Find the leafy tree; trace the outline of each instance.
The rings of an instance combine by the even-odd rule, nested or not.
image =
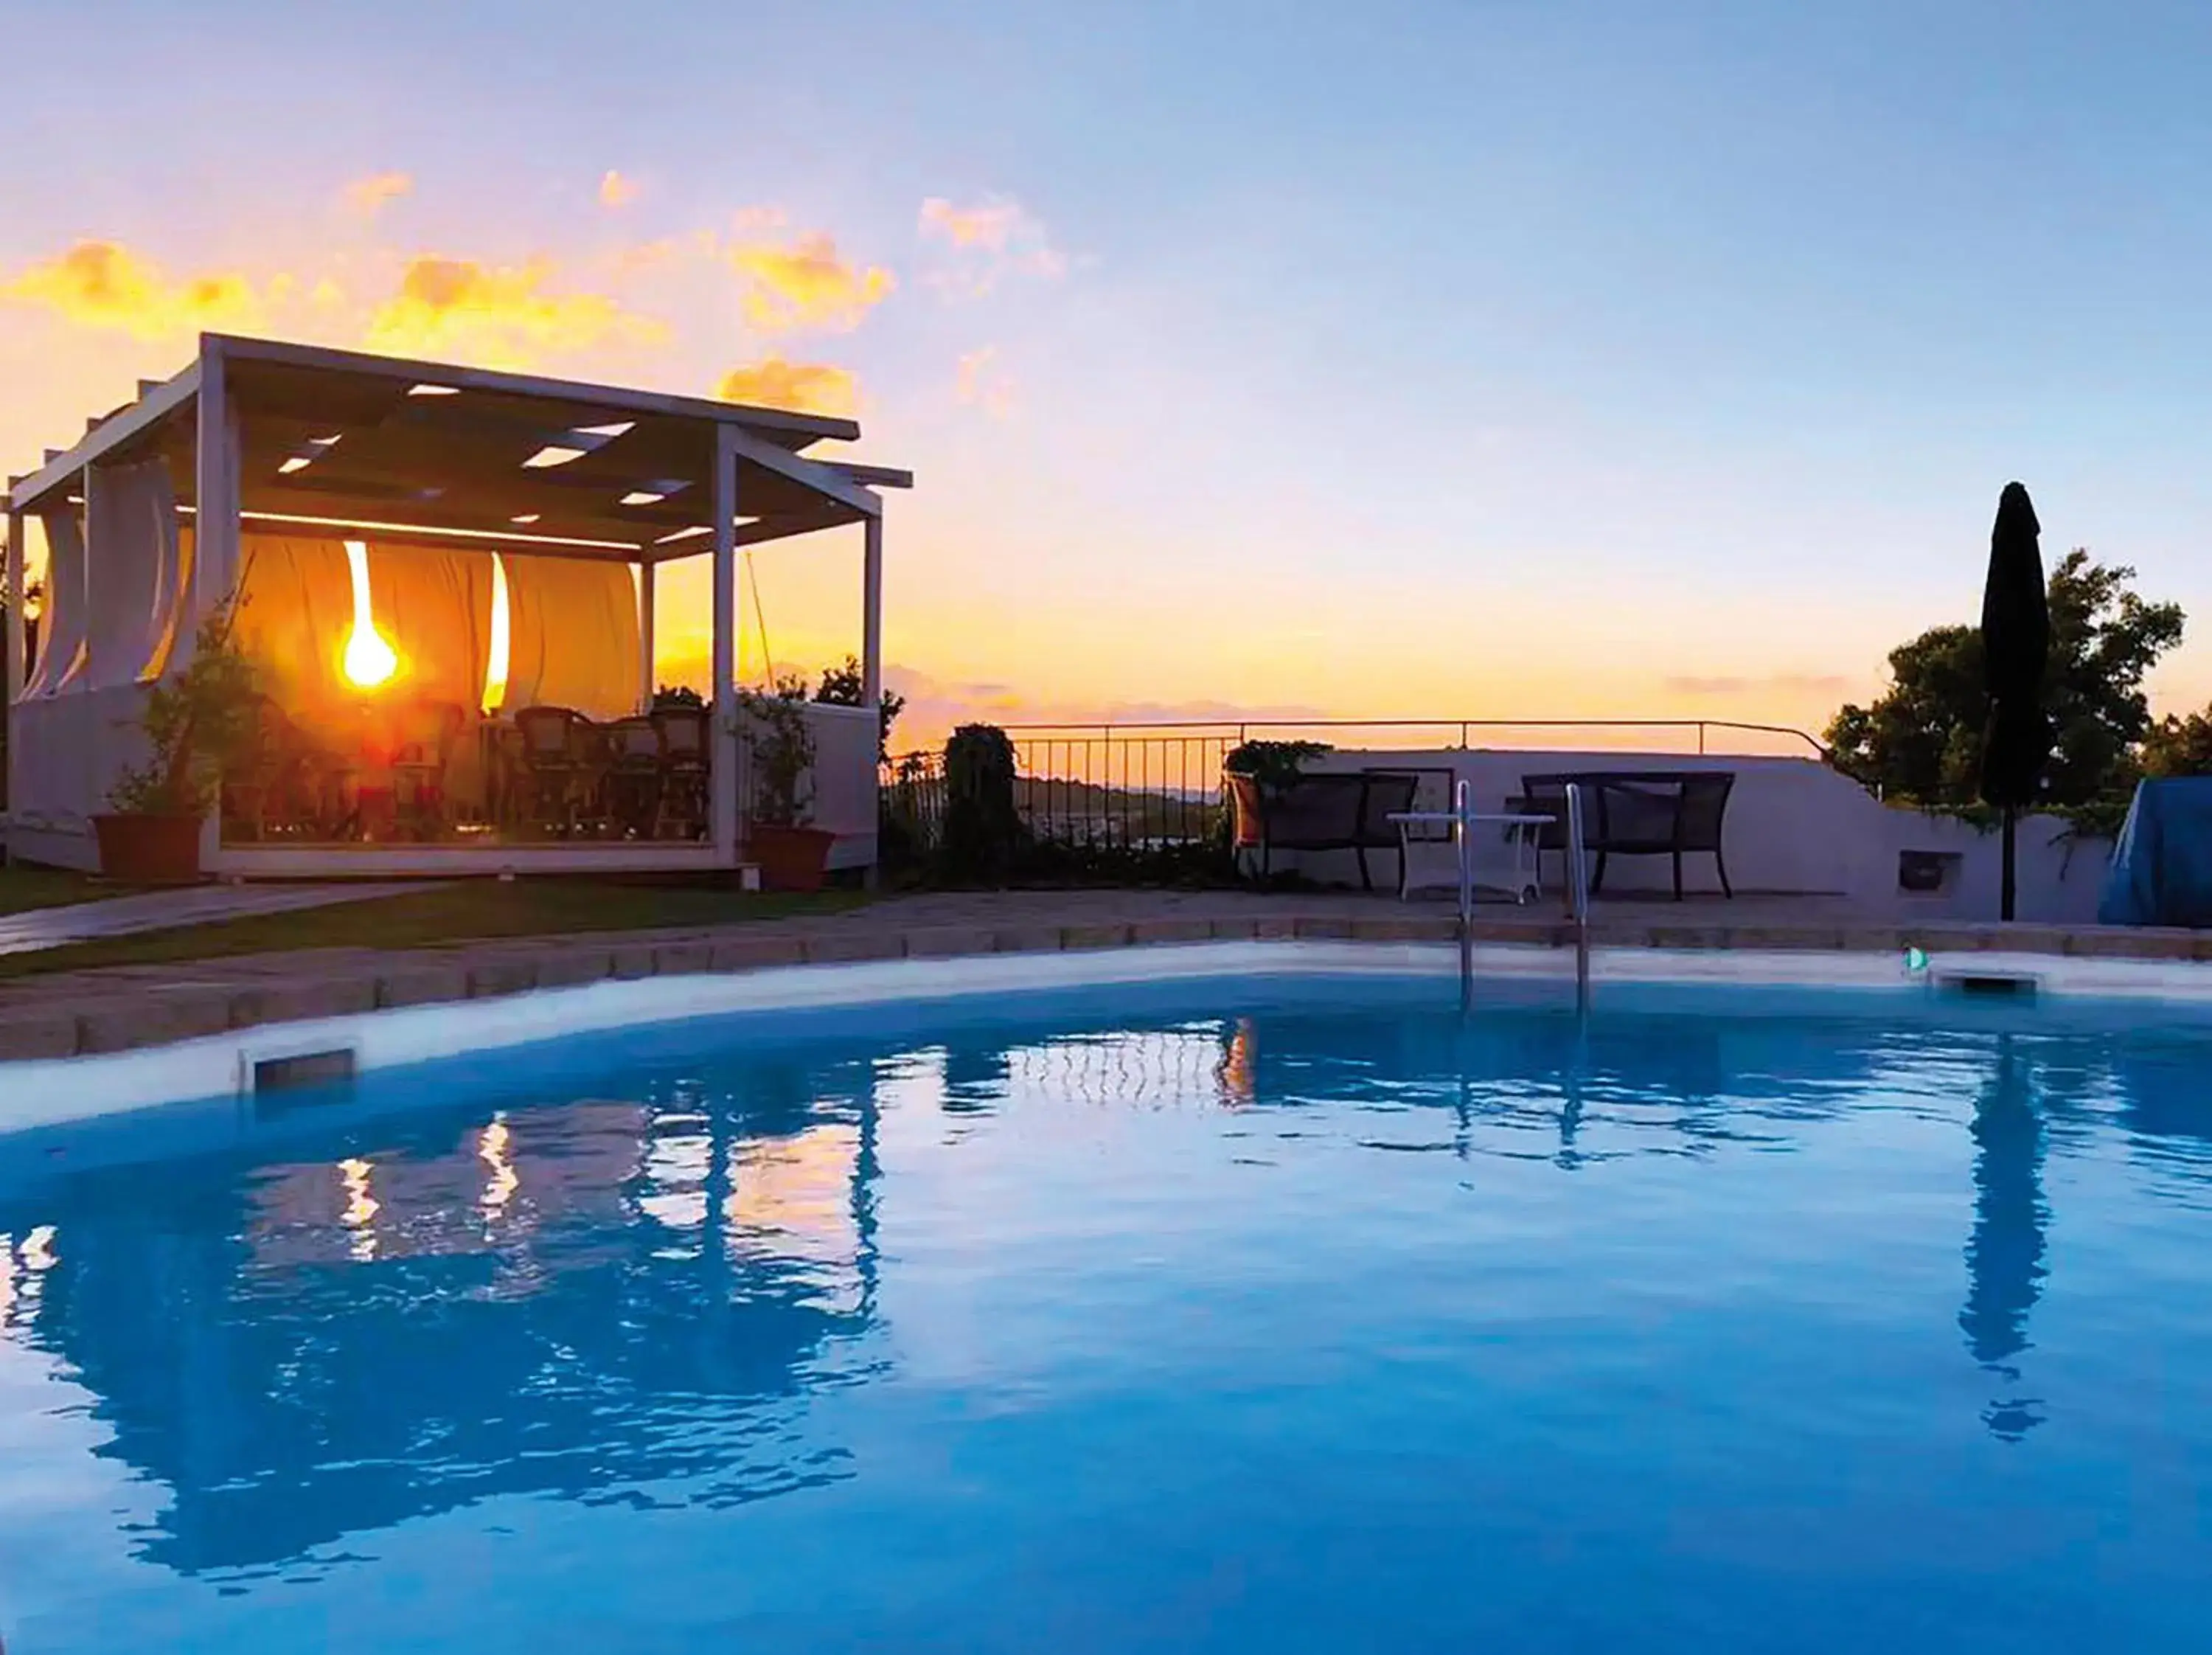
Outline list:
[[[2055,753],[2048,772],[2051,796],[2058,804],[2081,804],[2130,788],[2138,773],[2137,750],[2153,726],[2143,683],[2160,658],[2183,641],[2185,615],[2178,603],[2148,603],[2130,588],[2134,569],[2094,565],[2084,551],[2075,550],[2061,564],[2050,582],[2053,669],[2048,693],[2056,733]]]
[[[1981,636],[1978,627],[1950,625],[1932,629],[1890,653],[1891,689],[1867,708],[1848,703],[1837,713],[1826,734],[1838,766],[1893,797],[1928,803],[1968,802],[1973,797],[1975,768],[1984,705]]]
[[[2151,776],[2212,776],[2212,707],[2184,717],[2168,716],[2148,732],[2142,748],[2142,767],[2144,773]]]
[[[2075,549],[2052,571],[2048,582],[2052,642],[2045,703],[2054,723],[2054,751],[2045,773],[2046,797],[2055,806],[2082,806],[2126,791],[2140,770],[2142,747],[2154,730],[2142,683],[2156,661],[2182,640],[2185,617],[2178,604],[2148,602],[2132,589],[2133,568],[2096,564],[2085,550]],[[1869,706],[1844,705],[1826,733],[1839,766],[1893,797],[1927,805],[1965,806],[1976,800],[1978,749],[1986,715],[1980,633],[1977,627],[1953,625],[1935,628],[1897,648],[1890,656],[1892,688]]]

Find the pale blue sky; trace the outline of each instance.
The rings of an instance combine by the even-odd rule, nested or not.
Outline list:
[[[15,21],[0,133],[12,160],[0,274],[101,237],[184,273],[268,264],[303,273],[329,246],[515,262],[539,252],[573,262],[772,204],[900,284],[859,329],[778,347],[859,373],[870,450],[922,474],[894,530],[893,654],[944,685],[1001,682],[1038,707],[1204,701],[1461,714],[1680,710],[1816,721],[1843,690],[1865,693],[1890,642],[1972,611],[1996,492],[2017,475],[2042,509],[2048,555],[2083,542],[2212,624],[2212,491],[2202,479],[2212,351],[2210,12],[2203,7],[1710,4],[532,5],[397,0],[348,13],[222,0],[183,6],[87,0]],[[81,323],[0,307],[0,435],[15,466],[82,418],[81,374],[167,370],[185,348],[156,340],[85,341]],[[1069,267],[956,303],[933,290],[915,213],[926,198],[1018,200]],[[750,349],[727,284],[696,271],[655,291],[676,337],[636,360],[545,362],[702,388]],[[347,181],[388,169],[416,180],[373,228],[337,224],[330,204]],[[952,395],[954,363],[986,345],[1009,391],[997,418]],[[2164,679],[2174,697],[2212,697],[2212,645],[2192,646]],[[593,198],[611,167],[640,186],[619,216]]]

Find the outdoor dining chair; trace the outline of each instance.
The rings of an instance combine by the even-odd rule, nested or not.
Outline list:
[[[636,715],[611,721],[601,728],[605,756],[605,812],[618,835],[630,839],[654,837],[664,776],[661,733],[651,716]]]
[[[652,837],[693,839],[705,837],[709,825],[709,715],[702,709],[672,706],[654,709],[649,719],[659,739],[660,776]]]
[[[468,721],[465,709],[450,703],[417,702],[401,707],[396,717],[391,761],[396,817],[413,837],[422,841],[442,837],[447,828],[447,778],[454,751]]]
[[[273,697],[256,695],[250,713],[249,738],[243,749],[225,768],[221,784],[223,834],[226,841],[258,843],[273,837],[316,837],[325,831],[327,761]]]
[[[572,709],[536,705],[520,709],[514,715],[520,750],[519,813],[531,829],[555,837],[575,835],[592,775],[591,756],[587,751],[592,728],[591,721]]]

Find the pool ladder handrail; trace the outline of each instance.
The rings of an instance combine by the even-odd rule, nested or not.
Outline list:
[[[1474,812],[1469,782],[1463,778],[1455,782],[1450,817],[1457,867],[1459,962],[1462,1003],[1471,1001],[1474,974],[1474,842],[1471,830],[1479,822],[1492,821],[1547,825],[1557,823],[1554,816],[1523,813],[1486,814]],[[1563,858],[1565,877],[1567,911],[1575,946],[1577,1009],[1587,1011],[1589,995],[1589,886],[1583,827],[1584,815],[1582,784],[1570,781],[1565,787],[1567,820]],[[1404,819],[1434,819],[1409,812]]]
[[[1585,818],[1582,783],[1571,782],[1565,787],[1567,816],[1565,854],[1568,914],[1572,927],[1576,955],[1577,1011],[1586,1012],[1589,1007],[1590,958],[1589,907],[1589,897],[1584,827]]]

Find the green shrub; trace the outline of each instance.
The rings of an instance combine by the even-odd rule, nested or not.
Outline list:
[[[945,797],[940,858],[945,877],[959,882],[998,883],[1012,872],[1029,836],[1014,802],[1017,764],[1012,742],[1001,728],[973,723],[958,727],[947,741],[945,755]]]

